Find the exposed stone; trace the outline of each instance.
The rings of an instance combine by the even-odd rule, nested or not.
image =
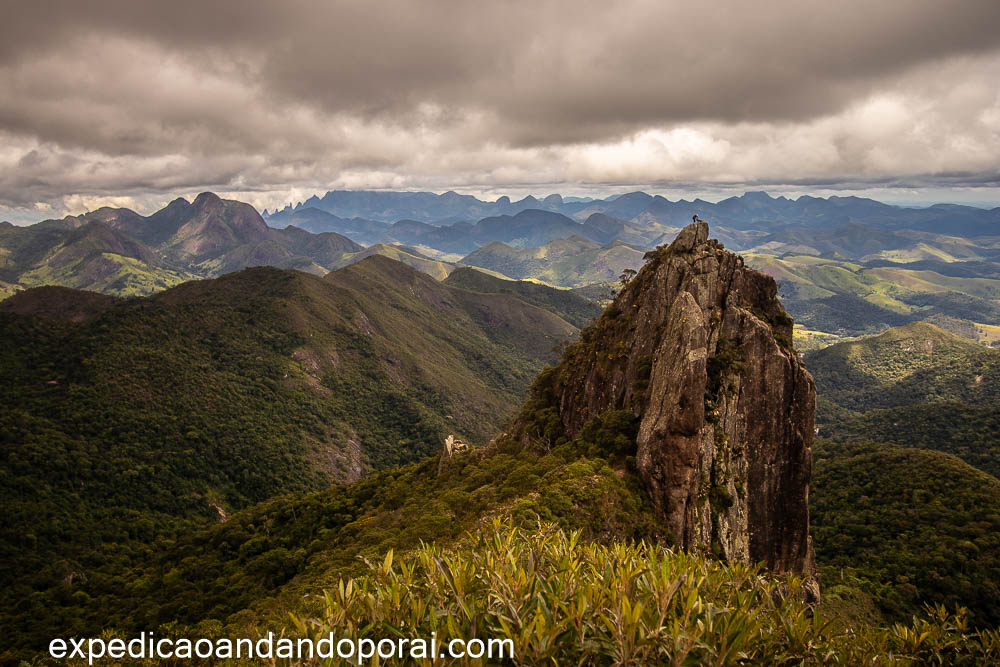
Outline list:
[[[461,452],[467,452],[471,449],[467,443],[457,440],[453,434],[449,434],[445,440],[442,455],[439,459],[438,471],[439,473],[443,470],[446,463],[452,456]]]
[[[774,572],[815,573],[814,558],[809,531],[808,500],[815,407],[815,384],[791,346],[792,322],[777,299],[774,279],[744,266],[743,259],[708,238],[708,223],[698,221],[684,228],[670,247],[655,250],[650,261],[626,286],[596,324],[582,334],[581,342],[569,349],[553,376],[552,393],[566,437],[573,437],[592,418],[608,410],[631,410],[639,420],[636,463],[655,507],[672,532],[678,547],[710,551],[727,561],[761,563]],[[819,595],[813,579],[812,595]]]
[[[689,252],[698,246],[708,241],[709,229],[707,222],[701,221],[696,221],[684,228],[678,235],[672,245],[676,251],[683,252]]]

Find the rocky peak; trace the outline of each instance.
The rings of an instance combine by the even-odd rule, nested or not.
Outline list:
[[[201,192],[195,199],[191,205],[200,210],[217,210],[223,208],[223,200],[214,193],[210,192]]]
[[[560,437],[571,438],[591,419],[609,410],[630,410],[637,420],[636,465],[655,507],[682,549],[710,551],[726,561],[760,563],[776,572],[814,573],[814,560],[809,531],[808,500],[815,407],[815,384],[791,346],[792,322],[777,299],[777,285],[771,277],[745,267],[743,259],[709,238],[708,223],[696,222],[683,229],[671,245],[648,253],[649,262],[625,286],[596,323],[582,332],[580,341],[568,348],[558,366],[533,387],[535,405],[546,404],[558,417]],[[522,417],[513,431],[526,443],[544,436]]]

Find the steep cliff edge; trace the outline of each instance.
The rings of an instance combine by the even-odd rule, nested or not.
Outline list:
[[[791,346],[792,322],[777,299],[777,287],[773,278],[745,267],[742,259],[708,238],[708,223],[697,222],[685,228],[671,245],[649,253],[650,261],[628,282],[602,316],[582,333],[580,341],[568,348],[559,364],[541,376],[511,433],[525,442],[546,446],[573,438],[592,419],[608,411],[629,411],[638,422],[634,461],[657,510],[673,534],[676,545],[689,550],[705,550],[731,562],[761,562],[772,571],[814,574],[814,558],[809,531],[808,502],[816,386]]]

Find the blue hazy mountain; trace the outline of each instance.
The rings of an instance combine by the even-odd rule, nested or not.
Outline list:
[[[439,225],[449,225],[459,222],[473,223],[484,218],[515,215],[529,209],[558,213],[582,222],[596,213],[642,225],[653,223],[676,228],[683,227],[695,214],[713,221],[713,228],[724,227],[740,230],[777,231],[788,225],[817,229],[860,223],[886,228],[948,233],[965,237],[995,234],[1000,223],[1000,208],[988,209],[952,204],[940,204],[923,208],[911,208],[886,204],[872,199],[851,196],[822,198],[804,195],[797,198],[773,197],[762,191],[750,192],[715,202],[699,199],[674,201],[658,195],[635,192],[603,199],[587,200],[550,195],[541,200],[531,195],[515,202],[506,196],[491,202],[455,193],[356,191],[331,191],[321,197],[317,196],[268,216],[276,224],[305,209],[315,209],[343,219],[393,223],[404,219]]]

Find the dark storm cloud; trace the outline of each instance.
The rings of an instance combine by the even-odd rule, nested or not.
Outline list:
[[[475,2],[448,0],[411,2],[95,1],[0,3],[0,137],[0,204],[25,205],[66,195],[158,191],[184,185],[254,190],[345,185],[394,187],[539,182],[655,182],[666,179],[793,183],[807,179],[881,180],[912,176],[915,182],[935,173],[968,173],[971,184],[996,171],[995,150],[1000,124],[995,74],[1000,46],[1000,3],[989,1],[898,0],[879,2]]]
[[[253,81],[278,103],[299,102],[330,111],[381,113],[404,120],[414,104],[424,102],[496,112],[501,133],[506,120],[535,129],[540,142],[599,137],[605,127],[616,133],[633,124],[691,119],[764,120],[804,118],[836,108],[895,72],[946,56],[1000,48],[1000,3],[990,0],[944,3],[937,0],[903,0],[880,2],[627,2],[623,3],[418,1],[404,2],[191,2],[149,3],[99,0],[85,3],[69,2],[19,3],[11,7],[3,34],[3,62],[18,63],[52,53],[101,60],[97,54],[76,54],[80,46],[100,51],[100,38],[126,38],[188,57],[215,73]],[[114,79],[110,76],[98,92],[113,95]],[[95,76],[114,71],[112,63],[99,63]],[[573,127],[580,127],[585,137],[574,136]]]

